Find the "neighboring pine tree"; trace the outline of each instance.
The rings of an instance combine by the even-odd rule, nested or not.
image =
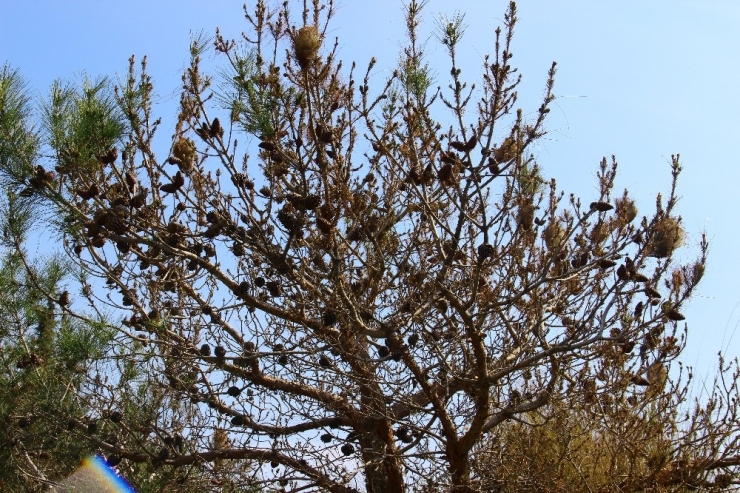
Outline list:
[[[91,444],[68,431],[73,425],[69,418],[86,416],[91,407],[86,393],[97,358],[101,357],[113,333],[69,313],[70,295],[66,288],[73,267],[65,256],[50,251],[32,259],[28,254],[26,241],[35,219],[35,199],[8,192],[0,202],[0,379],[0,492],[35,491],[66,478],[94,448]],[[40,141],[28,123],[30,109],[23,82],[18,74],[5,66],[0,73],[0,161],[3,167],[21,169],[28,166],[38,158]]]
[[[100,453],[142,492],[172,489],[182,492],[199,492],[214,485],[197,467],[176,471],[164,471],[159,467],[166,447],[149,450],[122,464],[128,440],[143,442],[153,433],[173,450],[188,449],[188,440],[175,433],[166,437],[153,424],[171,404],[168,397],[152,387],[140,362],[155,355],[145,342],[120,337],[120,325],[111,324],[107,308],[91,301],[95,289],[86,273],[60,251],[50,248],[49,231],[34,227],[40,223],[64,225],[63,217],[31,191],[40,183],[32,179],[29,187],[19,186],[29,169],[40,180],[46,180],[37,173],[44,143],[53,148],[73,141],[82,148],[99,139],[108,145],[120,137],[123,127],[113,116],[112,109],[101,96],[109,87],[106,81],[84,81],[82,88],[56,83],[42,112],[44,131],[37,131],[31,123],[31,109],[27,87],[19,73],[6,66],[0,72],[0,162],[4,171],[5,194],[0,200],[0,420],[0,492],[33,491],[60,484],[89,456]],[[28,246],[39,242],[40,255],[30,255]],[[70,293],[73,285],[81,288],[82,302]],[[92,308],[85,313],[74,308],[75,301]],[[51,234],[63,238],[60,229],[51,228]]]

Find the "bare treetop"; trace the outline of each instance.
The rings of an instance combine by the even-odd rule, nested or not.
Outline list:
[[[85,275],[80,293],[48,293],[65,315],[92,321],[101,316],[122,331],[115,372],[81,391],[101,418],[116,435],[116,442],[92,437],[99,448],[129,465],[204,488],[275,487],[332,491],[557,491],[516,464],[543,453],[552,481],[626,491],[717,485],[735,471],[735,415],[713,412],[734,399],[736,389],[716,394],[678,427],[680,405],[686,401],[687,381],[668,372],[685,344],[682,307],[703,275],[707,243],[694,264],[677,266],[671,258],[685,237],[676,208],[676,184],[681,168],[678,155],[672,157],[673,187],[648,213],[641,213],[627,191],[615,192],[616,159],[601,161],[595,196],[566,198],[529,150],[544,135],[555,79],[555,62],[550,69],[543,98],[530,118],[519,108],[516,89],[520,79],[512,63],[516,7],[511,2],[476,86],[468,83],[455,62],[465,23],[460,15],[438,25],[438,38],[450,56],[435,82],[418,39],[422,1],[406,5],[407,44],[390,79],[373,77],[374,58],[365,69],[341,64],[326,31],[334,6],[314,2],[296,16],[288,2],[273,10],[261,1],[246,16],[250,28],[241,41],[196,39],[191,46],[191,64],[184,73],[180,108],[168,156],[155,153],[151,137],[160,130],[145,62],[131,61],[128,78],[111,92],[105,81],[77,89],[55,88],[44,110],[45,133],[55,170],[30,162],[3,162],[4,175],[20,197],[53,209],[67,250]],[[200,69],[200,56],[213,46],[229,67],[217,81]]]

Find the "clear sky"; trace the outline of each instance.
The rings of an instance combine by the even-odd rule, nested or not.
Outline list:
[[[684,219],[690,245],[696,245],[705,230],[711,243],[708,270],[693,302],[684,310],[689,324],[689,346],[682,359],[703,374],[712,374],[719,349],[732,358],[740,355],[740,334],[735,334],[740,318],[740,263],[737,259],[740,164],[734,148],[740,124],[740,3],[733,1],[565,1],[521,1],[512,62],[524,76],[519,102],[525,113],[538,108],[550,62],[559,62],[555,90],[558,97],[548,125],[551,134],[535,151],[547,177],[555,177],[566,192],[575,192],[588,203],[596,194],[596,167],[602,156],[616,155],[621,168],[617,189],[628,188],[646,214],[653,209],[655,192],[668,189],[670,155],[679,152],[685,169],[681,181],[679,210]],[[247,27],[240,1],[210,0],[105,0],[32,1],[0,0],[0,60],[20,69],[35,91],[43,95],[54,78],[73,78],[85,71],[91,76],[125,74],[129,55],[147,55],[161,103],[156,112],[166,120],[175,116],[181,70],[187,65],[190,32],[213,33],[218,25],[226,38],[237,38]],[[340,58],[363,67],[373,55],[378,59],[374,80],[379,86],[395,65],[403,38],[403,20],[400,0],[343,0],[329,35],[340,38]],[[476,82],[484,54],[493,50],[493,31],[501,22],[507,2],[496,0],[429,1],[422,30],[430,35],[426,49],[440,85],[446,86],[449,67],[444,51],[431,34],[440,14],[466,13],[467,33],[460,46],[462,75]],[[697,248],[686,247],[676,252],[680,260],[691,261]]]

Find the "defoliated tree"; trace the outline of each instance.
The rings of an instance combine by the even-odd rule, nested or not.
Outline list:
[[[69,256],[96,285],[81,290],[76,302],[121,313],[120,382],[136,380],[141,396],[97,383],[99,409],[121,409],[118,443],[97,442],[100,449],[123,458],[128,467],[144,464],[154,477],[205,478],[214,490],[258,486],[339,492],[449,491],[576,490],[585,484],[582,476],[600,474],[624,490],[732,484],[737,462],[736,373],[722,367],[724,390],[680,420],[686,385],[671,378],[671,366],[683,348],[685,328],[681,311],[704,272],[706,242],[694,264],[676,265],[672,254],[685,240],[674,193],[681,164],[673,157],[671,190],[643,215],[627,192],[613,192],[617,162],[604,160],[598,168],[597,194],[584,200],[563,196],[530,151],[542,137],[553,94],[555,64],[551,67],[542,102],[530,118],[518,108],[516,70],[511,66],[516,7],[510,4],[478,87],[467,85],[455,60],[464,25],[460,16],[439,25],[438,36],[449,53],[450,67],[432,71],[418,41],[421,3],[411,0],[406,11],[409,42],[392,77],[380,82],[371,77],[374,58],[362,74],[354,64],[346,70],[325,41],[334,6],[313,2],[296,20],[287,3],[273,11],[260,0],[246,16],[250,28],[240,45],[217,34],[212,45],[201,39],[192,44],[170,151],[156,152],[151,138],[162,124],[152,103],[152,81],[131,59],[128,77],[111,94],[103,82],[76,89],[56,86],[44,109],[45,135],[53,156],[49,165],[2,166],[7,183],[57,216]],[[519,458],[536,462],[537,452],[556,460],[551,483],[513,468]],[[213,45],[226,64],[218,89],[201,67],[200,56]],[[450,74],[447,88],[433,89],[434,72]],[[645,448],[631,447],[621,440],[645,440]],[[694,471],[681,477],[679,459]]]

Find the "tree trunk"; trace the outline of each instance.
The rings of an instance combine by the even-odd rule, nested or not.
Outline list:
[[[355,430],[358,434],[364,468],[366,488],[367,493],[403,493],[405,488],[402,464],[396,446],[392,422],[386,417],[391,413],[387,408],[386,398],[378,384],[377,367],[360,362],[370,360],[367,340],[363,337],[352,337],[348,331],[343,341],[345,351],[349,354],[358,354],[361,358],[353,361],[355,373],[359,375],[359,380],[366,383],[360,385],[360,414],[362,422],[356,424]]]
[[[389,429],[386,422],[378,423],[377,428],[362,435],[360,442],[362,449],[362,458],[365,464],[365,472],[366,492],[371,493],[404,493],[405,487],[401,463],[397,456],[393,443],[392,430],[390,447],[384,438],[383,428]]]
[[[451,491],[458,493],[472,493],[473,490],[470,485],[470,465],[468,453],[459,451],[457,447],[452,444],[448,444],[448,453],[449,467],[452,483]]]

